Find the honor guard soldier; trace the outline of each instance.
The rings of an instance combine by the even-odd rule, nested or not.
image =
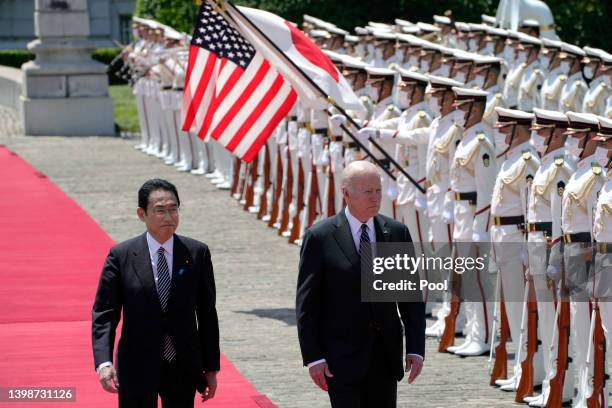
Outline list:
[[[516,391],[523,380],[532,382],[535,374],[535,382],[542,382],[544,373],[541,355],[536,355],[535,371],[528,374],[524,380],[521,375],[522,362],[528,356],[521,352],[521,339],[527,344],[527,332],[521,332],[521,327],[524,305],[521,301],[524,297],[527,277],[525,253],[527,205],[531,184],[539,164],[538,153],[530,142],[530,129],[533,115],[525,112],[497,107],[496,111],[498,118],[495,126],[498,131],[495,142],[498,149],[502,146],[506,146],[503,156],[497,158],[503,161],[496,179],[491,202],[491,222],[490,233],[494,257],[501,279],[501,290],[505,301],[503,306],[505,310],[514,347],[515,361],[510,379],[498,384],[504,391]],[[529,386],[533,393],[533,383]]]
[[[605,116],[606,104],[608,99],[612,94],[611,90],[612,84],[611,69],[611,64],[612,56],[601,50],[588,47],[583,47],[586,55],[583,61],[583,71],[584,77],[589,83],[589,88],[586,93],[583,101],[582,112]],[[603,62],[607,59],[608,63]]]
[[[489,218],[491,197],[496,173],[495,147],[491,128],[482,122],[486,101],[487,93],[483,91],[453,87],[456,97],[455,105],[456,109],[453,113],[455,124],[463,129],[463,135],[455,151],[450,170],[450,184],[454,197],[454,223],[453,240],[457,245],[457,256],[481,256],[475,253],[478,249],[468,243],[480,243],[489,241]],[[463,275],[461,285],[466,290],[477,288],[469,300],[465,302],[468,319],[468,331],[465,342],[461,345],[446,350],[461,356],[474,356],[481,355],[489,350],[490,321],[492,317],[487,295],[493,291],[484,271],[472,270],[468,273]],[[456,273],[452,279],[458,278]]]
[[[545,77],[544,73],[540,67],[540,63],[538,59],[540,52],[540,48],[542,43],[540,39],[526,35],[524,35],[519,38],[520,43],[519,48],[526,54],[525,61],[526,66],[519,81],[519,86],[517,102],[518,109],[527,112],[532,112],[533,108],[541,106],[540,98],[542,85]]]
[[[584,97],[588,89],[588,87],[583,77],[582,66],[582,61],[586,54],[582,49],[576,46],[565,43],[563,43],[561,49],[562,60],[560,64],[563,72],[567,71],[567,80],[562,88],[559,103],[559,110],[563,112],[572,111],[577,112],[581,111]]]
[[[597,126],[594,122],[590,130],[590,135],[579,157],[575,172],[564,188],[562,206],[562,224],[563,240],[562,253],[554,246],[548,269],[548,276],[560,283],[560,298],[557,303],[558,312],[557,359],[554,378],[549,381],[550,389],[548,399],[548,405],[561,399],[562,389],[568,387],[573,393],[574,383],[574,366],[580,375],[587,365],[588,337],[583,334],[589,331],[589,310],[588,295],[586,291],[586,278],[590,264],[585,262],[584,256],[591,252],[593,211],[599,191],[608,178],[604,169],[607,164],[607,151],[602,145],[605,139],[597,135]],[[581,399],[585,391],[579,382],[577,401]]]
[[[512,31],[508,33],[512,42],[512,48],[514,55],[513,61],[509,64],[509,70],[504,84],[503,93],[505,104],[512,109],[516,109],[518,102],[518,97],[520,82],[527,65],[527,50],[522,46],[520,41],[522,34],[517,32]]]
[[[461,137],[461,128],[455,124],[451,114],[456,97],[451,87],[463,85],[459,82],[446,78],[427,75],[429,82],[427,102],[428,110],[434,118],[426,131],[429,136],[425,163],[426,177],[425,184],[427,204],[427,216],[429,221],[428,242],[431,249],[438,257],[451,256],[453,200],[446,197],[450,195],[450,165],[457,144]],[[446,291],[444,301],[437,314],[437,319],[435,323],[426,329],[426,335],[432,337],[441,337],[445,330],[446,320],[451,311],[451,293]],[[450,336],[454,338],[455,332],[461,332],[465,322],[464,310],[460,309],[452,322],[453,327],[449,328]],[[449,276],[443,276],[444,280]]]
[[[549,381],[554,375],[552,367],[556,358],[556,345],[554,337],[556,288],[546,275],[550,245],[558,245],[561,238],[561,206],[563,191],[575,169],[575,158],[565,146],[570,133],[567,116],[558,112],[545,111],[535,108],[536,116],[534,121],[532,141],[542,156],[540,165],[533,179],[529,201],[528,226],[529,271],[533,281],[537,303],[538,331],[541,343],[545,374],[542,383],[542,392],[538,395],[522,398],[532,406],[546,406],[549,390]],[[570,393],[569,387],[565,392]]]
[[[612,186],[610,164],[609,162],[607,168],[608,180],[601,189],[594,212],[593,237],[596,242],[596,252],[594,264],[594,279],[590,279],[593,283],[593,313],[599,310],[599,319],[591,320],[591,325],[600,323],[601,331],[596,326],[592,332],[592,356],[593,366],[591,372],[592,380],[588,378],[590,386],[590,393],[587,397],[587,403],[592,403],[592,400],[601,401],[602,408],[608,406],[609,394],[609,376],[607,366],[606,343],[611,341],[610,335],[612,328],[612,282],[610,278],[612,274],[612,222]],[[612,136],[612,123],[609,119],[600,117],[600,134],[608,138],[605,144],[609,144]]]
[[[568,67],[560,65],[561,61],[561,42],[544,38],[542,41],[542,47],[540,55],[540,61],[542,69],[548,69],[545,80],[542,85],[541,96],[541,108],[554,111],[558,110],[561,90],[567,81]]]

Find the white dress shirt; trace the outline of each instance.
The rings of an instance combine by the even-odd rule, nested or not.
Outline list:
[[[158,275],[157,264],[158,256],[157,252],[161,246],[165,249],[164,254],[168,267],[170,279],[172,279],[173,251],[173,246],[174,238],[173,236],[164,243],[161,244],[155,240],[149,232],[147,232],[146,237],[153,273],[156,290],[158,286]],[[111,361],[100,363],[96,370],[98,373],[102,368],[113,365]]]
[[[348,206],[344,210],[348,221],[351,233],[357,252],[358,254],[360,250],[361,230],[363,223],[353,216],[350,212]],[[364,223],[367,225],[367,229],[370,241],[373,245],[376,241],[376,237],[373,218],[371,217]],[[308,369],[309,368],[318,364],[326,362],[326,359],[320,359],[307,364]],[[417,354],[410,354],[410,353],[406,356],[416,356],[422,359],[423,361],[423,357]],[[374,247],[371,248],[374,250]]]

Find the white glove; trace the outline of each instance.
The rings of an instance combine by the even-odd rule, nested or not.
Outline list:
[[[483,242],[487,241],[489,237],[488,233],[484,232],[482,232],[474,231],[472,235],[472,241],[475,242]]]
[[[366,139],[370,137],[376,137],[377,133],[378,133],[378,129],[370,127],[364,127],[366,128],[362,128],[358,131],[358,135]]]
[[[397,183],[391,182],[388,186],[386,192],[387,195],[390,200],[392,201],[396,199],[398,195],[398,190],[396,184]]]
[[[448,210],[444,210],[442,214],[442,219],[445,224],[449,224],[452,223],[453,219],[454,216],[452,211]]]
[[[422,212],[423,211],[427,208],[427,201],[425,197],[421,196],[416,196],[414,204],[416,209]]]
[[[332,125],[339,127],[344,124],[345,124],[346,120],[346,118],[344,115],[340,114],[335,114],[330,117],[330,121]]]
[[[553,265],[549,265],[547,268],[546,273],[547,277],[551,279],[552,280],[557,281],[560,279],[561,273],[560,269]]]

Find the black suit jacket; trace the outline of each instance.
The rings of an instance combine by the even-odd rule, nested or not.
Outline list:
[[[210,251],[204,243],[182,236],[174,235],[171,291],[166,312],[162,312],[154,280],[146,233],[119,244],[110,250],[103,267],[93,308],[92,323],[92,340],[95,367],[106,361],[113,361],[115,330],[123,312],[123,324],[117,349],[115,365],[121,391],[135,396],[156,394],[160,383],[162,360],[162,333],[167,333],[171,336],[177,353],[177,363],[179,367],[200,391],[205,387],[202,371],[218,371],[220,367],[219,332],[215,301],[216,293]]]
[[[406,352],[425,356],[425,311],[423,302],[399,303],[361,303],[361,269],[360,260],[350,230],[349,224],[344,211],[314,225],[306,233],[302,242],[296,301],[298,333],[304,365],[325,357],[335,379],[349,381],[363,378],[368,367],[375,340],[379,336],[390,372],[400,381],[404,374],[403,336],[405,338]],[[412,242],[406,226],[388,217],[377,215],[374,219],[377,242]]]

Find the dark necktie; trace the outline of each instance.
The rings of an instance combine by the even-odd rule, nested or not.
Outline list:
[[[171,286],[171,280],[168,265],[164,253],[164,248],[160,247],[158,251],[157,269],[158,275],[158,284],[157,286],[160,303],[163,313],[167,313],[166,312]],[[168,361],[172,361],[176,358],[176,353],[169,335],[164,333],[162,338],[163,342],[162,355],[164,360]]]
[[[370,267],[372,260],[372,251],[370,239],[368,232],[367,224],[362,224],[361,228],[361,232],[359,249],[361,260],[361,264],[363,268],[363,266]]]

